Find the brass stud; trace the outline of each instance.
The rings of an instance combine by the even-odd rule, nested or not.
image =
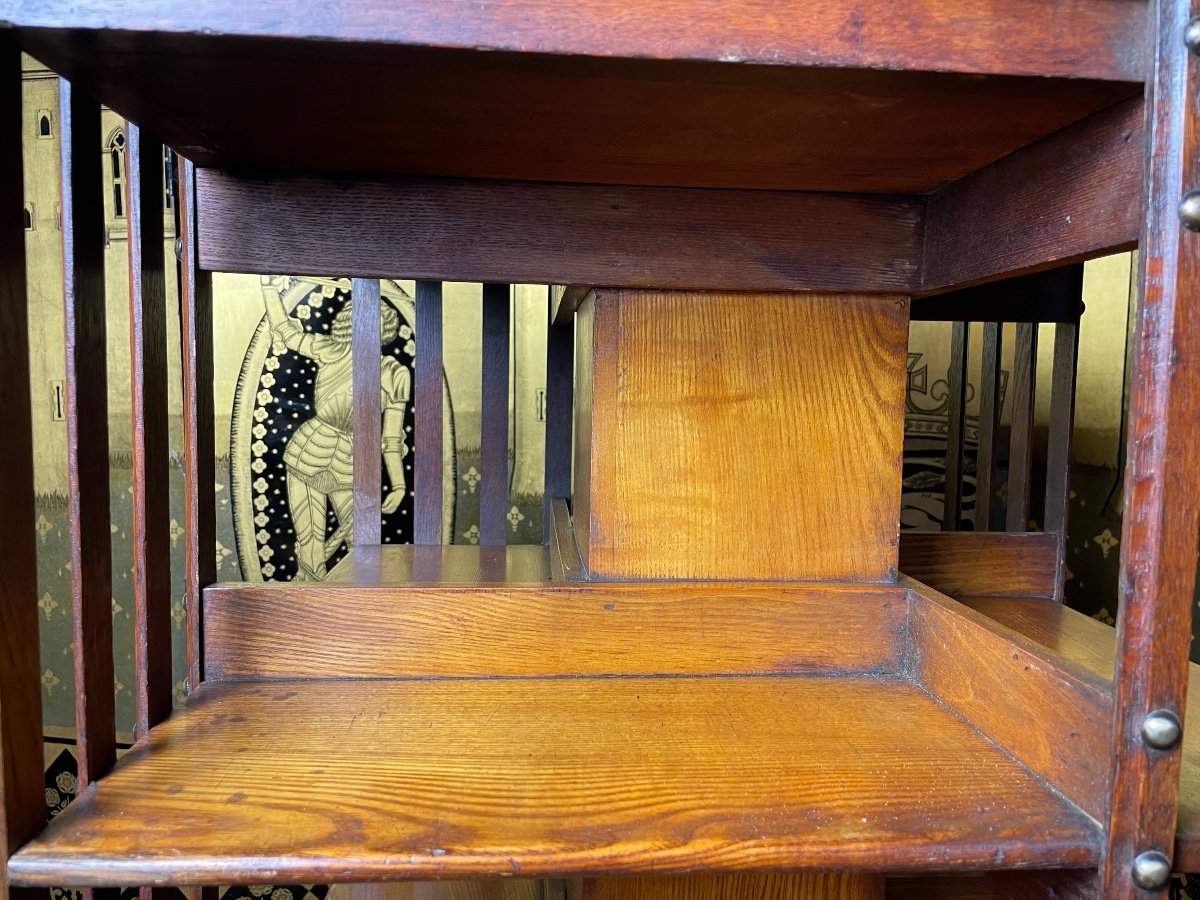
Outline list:
[[[1134,882],[1138,887],[1148,891],[1158,891],[1167,886],[1171,873],[1171,863],[1167,856],[1159,851],[1146,851],[1137,855],[1133,862],[1131,874]]]
[[[1179,216],[1183,226],[1189,230],[1200,232],[1200,191],[1193,190],[1186,193],[1179,205]]]
[[[1159,709],[1149,713],[1143,721],[1141,729],[1142,740],[1147,746],[1157,750],[1164,751],[1169,750],[1176,746],[1181,737],[1182,727],[1178,718],[1172,711]]]
[[[1200,55],[1200,17],[1196,17],[1191,19],[1185,27],[1183,38],[1185,46],[1194,54]]]

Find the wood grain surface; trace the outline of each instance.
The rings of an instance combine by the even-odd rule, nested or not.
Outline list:
[[[104,264],[104,206],[96,150],[101,144],[100,104],[61,80],[59,96],[61,152],[61,209],[66,362],[65,373],[65,412],[67,435],[67,496],[78,775],[81,788],[107,773],[116,759],[112,594],[113,590],[110,504],[106,303]]]
[[[380,284],[376,279],[356,279],[352,281],[352,307],[351,334],[353,413],[353,545],[379,545],[381,541],[382,464],[382,374],[379,362],[381,334]]]
[[[932,293],[1013,275],[1048,269],[1122,250],[1134,249],[1138,239],[1138,198],[1141,192],[1142,99],[1133,97],[989,165],[929,197],[921,290]]]
[[[885,900],[883,876],[865,873],[739,873],[730,875],[696,875],[680,877],[639,877],[619,879],[587,879],[583,881],[580,900]]]
[[[1142,4],[1120,0],[1015,0],[999,5],[982,0],[867,0],[837,5],[808,4],[781,7],[766,0],[671,0],[633,8],[613,0],[581,0],[565,11],[552,0],[490,0],[465,16],[457,8],[408,0],[383,4],[328,5],[287,0],[267,0],[250,5],[221,0],[197,8],[168,0],[139,0],[98,8],[86,5],[64,8],[51,0],[3,0],[0,17],[29,27],[216,34],[206,42],[211,52],[223,46],[222,36],[297,36],[342,42],[383,42],[574,56],[608,55],[657,58],[699,59],[785,65],[899,68],[1139,81],[1143,72],[1145,13]],[[69,34],[48,36],[66,43]],[[704,29],[686,26],[703,21]]]
[[[982,77],[974,74],[724,63],[704,60],[630,58],[613,50],[588,58],[447,48],[223,36],[134,34],[109,31],[84,35],[88,52],[79,52],[69,33],[23,33],[29,51],[130,118],[153,130],[201,167],[485,178],[581,183],[918,194],[934,190],[1140,91],[1140,82],[1077,78]],[[339,141],[312,141],[297,121],[337,121]],[[1084,33],[1095,19],[1082,0],[1055,0],[1081,8],[1071,28]],[[680,33],[714,28],[695,11],[674,25]],[[1001,7],[993,0],[976,0],[998,18]],[[587,141],[570,140],[582,122],[587,124]],[[888,8],[890,0],[874,0],[875,11]],[[613,19],[628,17],[624,6]]]
[[[7,857],[39,831],[46,819],[43,791],[42,723],[39,647],[37,560],[32,419],[30,401],[30,350],[24,230],[22,221],[23,185],[19,177],[0,178],[0,352],[0,421],[4,422],[5,440],[0,442],[0,502],[0,542],[5,548],[5,576],[0,581],[0,900],[44,900],[49,894],[10,888],[6,874]],[[0,168],[10,173],[22,173],[22,88],[20,52],[13,34],[0,32]]]
[[[416,326],[418,352],[414,361],[413,394],[414,407],[413,460],[414,523],[413,544],[436,545],[443,543],[443,467],[444,458],[443,435],[443,336],[442,283],[435,281],[418,281],[415,288]]]
[[[905,574],[957,599],[981,595],[994,595],[1048,598],[1054,596],[1057,542],[1054,535],[1039,533],[972,532],[942,533],[902,532],[899,543],[899,569]]]
[[[362,276],[510,282],[752,290],[871,290],[907,292],[917,287],[922,201],[910,198],[778,192],[369,177],[326,178],[203,170],[199,171],[201,264],[217,271],[323,270]]]
[[[561,497],[550,501],[551,517],[551,525],[550,540],[548,548],[552,581],[580,581],[587,580],[587,573],[581,557],[567,500]]]
[[[1169,852],[1174,840],[1181,765],[1181,751],[1161,752],[1148,748],[1141,738],[1142,721],[1151,710],[1166,709],[1185,716],[1200,520],[1200,444],[1195,437],[1200,415],[1200,263],[1200,235],[1183,229],[1179,215],[1180,198],[1200,184],[1200,160],[1195,99],[1200,93],[1200,68],[1183,43],[1184,30],[1200,8],[1194,0],[1153,0],[1149,35],[1153,62],[1147,74],[1144,168],[1138,266],[1139,290],[1127,419],[1127,454],[1118,585],[1116,699],[1110,739],[1114,754],[1103,885],[1110,900],[1131,900],[1142,893],[1129,878],[1133,858],[1149,848]]]
[[[205,594],[206,678],[356,678],[669,674],[896,671],[904,648],[905,591],[895,585],[605,583],[557,583],[540,585],[320,585],[299,590],[293,585],[220,585]],[[838,621],[837,631],[812,627],[814,622]]]
[[[908,301],[844,295],[772,295],[604,291],[596,293],[591,349],[590,454],[586,502],[582,505],[577,455],[574,527],[592,578],[776,579],[877,581],[894,578],[897,557]]]
[[[403,586],[415,583],[450,584],[542,583],[548,581],[550,568],[547,548],[539,545],[516,545],[501,547],[488,547],[476,545],[390,545],[358,546],[345,556],[328,574],[323,583],[358,587]]]
[[[910,669],[915,680],[1097,820],[1105,814],[1109,786],[1108,736],[1113,702],[1111,682],[1068,657],[1058,655],[1022,635],[906,577],[900,583],[911,586],[909,623]]]
[[[131,375],[133,548],[135,732],[138,737],[170,715],[173,706],[171,550],[170,481],[171,464],[168,413],[168,365],[165,252],[162,202],[163,147],[153,136],[144,134],[134,123],[126,122],[125,183],[129,256],[129,307]]]
[[[466,877],[755,871],[1091,865],[1097,860],[1097,826],[936,701],[904,682],[881,678],[761,678],[721,678],[276,682],[206,685],[191,698],[188,710],[165,723],[125,756],[116,772],[60,815],[43,835],[11,858],[10,871],[20,884],[244,883],[268,873],[278,883]]]

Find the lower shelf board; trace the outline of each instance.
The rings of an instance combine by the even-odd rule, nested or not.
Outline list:
[[[894,677],[704,677],[537,678],[209,683],[194,692],[187,706],[132,749],[111,775],[91,787],[37,838],[12,857],[8,874],[18,886],[111,886],[339,882],[495,876],[524,877],[790,869],[913,871],[1095,865],[1101,840],[1096,824],[918,687]]]

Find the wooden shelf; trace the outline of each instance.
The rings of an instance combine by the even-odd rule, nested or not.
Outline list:
[[[1076,661],[1104,678],[1112,679],[1115,665],[1116,630],[1112,627],[1059,604],[1043,600],[991,596],[964,599],[964,603],[1063,656]],[[1184,734],[1179,807],[1173,860],[1177,871],[1194,871],[1200,868],[1200,665],[1188,664],[1189,684]]]
[[[499,679],[210,683],[195,692],[186,708],[133,748],[112,773],[77,801],[9,862],[13,883],[31,885],[204,884],[659,872],[807,869],[925,870],[1090,865],[1098,859],[1097,825],[928,694],[898,677],[764,677]]]

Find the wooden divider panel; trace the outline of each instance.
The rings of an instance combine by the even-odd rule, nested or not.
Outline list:
[[[1055,535],[1040,533],[971,532],[943,533],[905,532],[901,534],[899,545],[899,567],[901,572],[955,598],[984,595],[1051,598],[1055,592],[1058,543]]]
[[[504,546],[507,541],[507,520],[509,492],[508,458],[509,436],[509,382],[510,314],[511,290],[508,284],[484,284],[482,300],[483,309],[481,411],[481,442],[480,453],[482,476],[480,487],[479,542],[486,546]]]
[[[577,337],[576,452],[573,506],[575,527],[589,572],[597,578],[834,579],[882,580],[894,577],[897,558],[908,302],[904,298],[842,295],[766,295],[598,290],[584,304]]]
[[[413,437],[414,515],[414,544],[438,544],[442,542],[443,492],[443,381],[442,328],[442,286],[440,282],[418,281],[416,285],[416,330],[418,350],[414,365],[414,433]]]
[[[371,545],[381,543],[382,443],[382,415],[380,349],[381,333],[380,286],[378,280],[354,279],[352,283],[352,391],[354,400],[353,445],[353,545]]]

